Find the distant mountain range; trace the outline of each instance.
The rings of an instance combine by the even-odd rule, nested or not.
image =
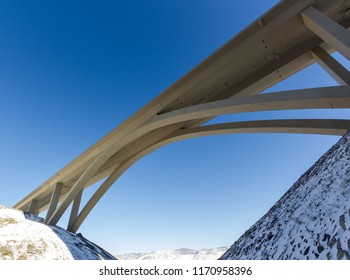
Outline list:
[[[240,237],[220,259],[327,259],[350,260],[350,137],[349,133],[344,136],[308,170],[266,214]]]
[[[155,251],[148,253],[133,253],[121,255],[117,255],[116,257],[121,260],[215,260],[219,258],[224,252],[226,252],[229,247],[218,247],[220,248],[210,249],[195,250],[184,248],[173,250],[167,250]]]

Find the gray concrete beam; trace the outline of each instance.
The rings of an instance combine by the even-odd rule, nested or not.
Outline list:
[[[173,135],[169,140],[172,142],[186,139],[196,137],[209,136],[219,134],[257,133],[283,133],[308,134],[331,135],[343,136],[350,128],[350,120],[326,119],[289,119],[287,120],[264,120],[240,122],[236,122],[211,125],[186,129]]]
[[[311,50],[311,51],[315,60],[338,84],[343,85],[350,85],[350,72],[342,65],[322,48],[321,47],[317,47]]]
[[[144,127],[150,126],[155,127],[159,127],[174,123],[197,119],[211,117],[215,117],[220,115],[247,112],[251,112],[280,110],[303,109],[341,108],[350,108],[350,86],[337,86],[335,87],[329,87],[295,90],[280,92],[250,96],[246,96],[200,104],[166,113],[156,116],[146,123]]]
[[[81,200],[82,199],[83,189],[78,193],[78,194],[76,198],[74,199],[73,203],[69,220],[67,230],[73,232],[72,229],[72,227],[76,220],[78,216]]]
[[[345,28],[322,13],[315,8],[310,6],[301,13],[304,24],[314,33],[328,44],[338,51],[350,61],[350,32]]]
[[[49,207],[46,215],[45,222],[46,224],[51,217],[53,213],[57,208],[60,196],[62,191],[63,185],[62,183],[58,182],[55,187],[51,197]]]
[[[31,201],[28,207],[27,212],[29,212],[35,214],[35,215],[38,214],[37,211],[38,200],[35,199],[31,200]]]

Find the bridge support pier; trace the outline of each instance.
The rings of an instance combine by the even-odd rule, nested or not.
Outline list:
[[[32,214],[38,215],[39,213],[37,209],[38,204],[38,200],[34,199],[32,200],[31,201],[27,210],[27,212],[34,213]]]
[[[51,217],[53,213],[56,209],[58,205],[59,199],[60,198],[63,186],[63,184],[59,182],[57,182],[55,187],[50,199],[49,208],[46,215],[45,222],[46,224]]]
[[[103,183],[93,195],[76,218],[75,220],[69,223],[68,230],[71,232],[76,233],[79,228],[88,215],[108,189],[109,189],[120,176],[124,171],[126,169],[122,169],[118,167]]]
[[[70,216],[68,225],[67,230],[70,231],[72,230],[70,230],[72,226],[75,222],[79,212],[79,209],[81,201],[83,190],[84,189],[82,189],[74,200],[73,203]]]
[[[81,193],[85,186],[91,178],[97,171],[107,160],[111,156],[105,152],[103,152],[99,155],[95,159],[88,167],[85,171],[79,178],[68,193],[61,204],[54,212],[47,222],[50,225],[56,225],[72,201],[79,197]]]

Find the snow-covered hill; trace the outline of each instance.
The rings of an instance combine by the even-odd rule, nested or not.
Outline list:
[[[56,226],[48,226],[43,223],[43,219],[35,216],[31,214],[5,207],[0,205],[0,260],[21,260],[25,259],[32,260],[65,260],[82,259],[86,260],[109,259],[114,259],[116,258],[95,244],[91,242],[79,234],[76,235]]]
[[[225,252],[226,252],[229,247],[218,247],[220,248],[210,249],[194,250],[185,248],[173,250],[166,250],[156,251],[148,253],[133,253],[122,255],[118,255],[117,258],[123,260],[213,260],[217,259]]]
[[[220,259],[350,259],[350,135],[347,134],[311,167],[290,189],[262,218],[240,237]]]

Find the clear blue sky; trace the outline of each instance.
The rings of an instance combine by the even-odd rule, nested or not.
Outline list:
[[[22,1],[0,0],[0,127],[1,131],[0,142],[0,204],[11,206],[35,188],[195,66],[279,1],[274,0],[260,1],[205,0],[71,1]],[[80,229],[85,236],[114,253],[136,252],[185,247],[200,248],[230,245],[274,204],[281,195],[327,150],[340,138],[335,136],[259,134],[216,136],[187,140],[164,147],[141,160],[126,172],[96,207]],[[334,81],[315,64],[268,91],[335,85]],[[260,118],[350,118],[347,110],[336,111],[314,110],[309,112],[298,111],[272,113],[268,112],[251,115],[242,114],[217,118],[216,122]],[[83,194],[85,201],[91,190]],[[339,60],[344,61],[343,57],[334,54]]]

